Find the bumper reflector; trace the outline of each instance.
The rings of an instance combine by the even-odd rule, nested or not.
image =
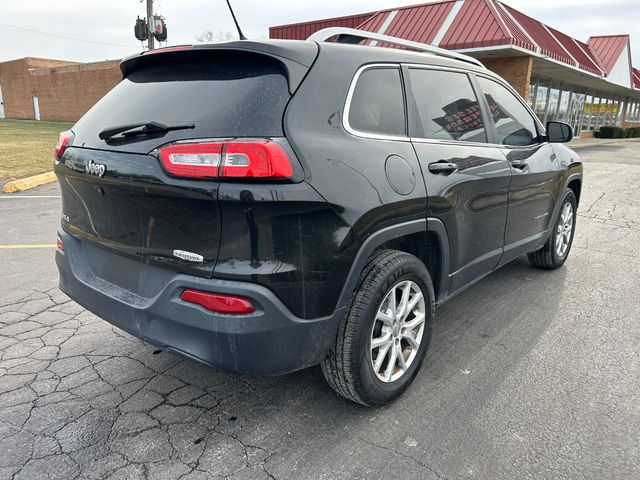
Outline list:
[[[198,304],[213,312],[225,314],[247,314],[255,311],[254,305],[247,299],[243,297],[207,292],[189,289],[185,289],[181,295],[181,299],[187,302]]]

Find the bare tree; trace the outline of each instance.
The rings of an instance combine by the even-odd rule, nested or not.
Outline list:
[[[195,39],[197,42],[204,43],[214,43],[230,41],[236,39],[236,35],[229,31],[224,31],[221,29],[215,32],[211,30],[206,31],[201,34],[196,36]]]

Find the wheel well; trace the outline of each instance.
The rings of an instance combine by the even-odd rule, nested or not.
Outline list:
[[[567,187],[572,190],[576,198],[576,202],[579,203],[581,190],[581,179],[575,179],[571,181],[570,181]]]
[[[420,232],[408,235],[387,241],[377,247],[374,253],[380,250],[387,249],[397,250],[414,255],[422,261],[426,266],[431,276],[436,297],[439,298],[439,291],[442,261],[442,254],[439,241],[435,233],[431,232]]]

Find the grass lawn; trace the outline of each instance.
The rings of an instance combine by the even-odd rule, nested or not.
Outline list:
[[[54,148],[60,132],[71,128],[72,123],[22,120],[12,120],[2,119],[0,123],[0,166],[0,182],[4,182],[50,171],[53,167]]]

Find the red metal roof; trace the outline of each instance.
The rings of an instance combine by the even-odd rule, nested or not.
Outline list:
[[[508,44],[511,43],[509,33],[504,24],[498,16],[494,6],[490,4],[489,0],[466,0],[440,43],[441,48],[454,49],[464,49]]]
[[[595,55],[601,67],[607,75],[610,73],[625,47],[629,44],[629,35],[611,35],[607,36],[593,36],[588,39],[588,46]]]
[[[633,80],[633,84],[634,88],[639,89],[640,89],[640,70],[637,69],[632,67]]]
[[[578,63],[579,68],[590,72],[599,75],[603,73],[594,58],[588,54],[589,50],[588,45],[573,38],[557,30],[550,27],[546,27],[558,41],[561,45]]]
[[[549,31],[543,23],[528,16],[516,10],[505,4],[502,4],[505,8],[522,27],[540,48],[540,53],[561,62],[573,65],[574,63],[571,58]]]
[[[432,44],[438,36],[441,40],[438,46],[453,50],[467,50],[491,47],[515,47],[545,56],[592,74],[607,76],[629,42],[629,35],[592,36],[586,44],[539,21],[497,0],[445,0],[443,1],[390,9],[362,14],[270,28],[270,38],[288,38],[305,39],[317,30],[333,26],[341,26],[375,32],[423,43]],[[454,7],[459,8],[454,18],[450,19]],[[638,76],[633,73],[634,82],[638,82]],[[390,46],[379,42],[378,46]]]
[[[384,23],[387,18],[391,13],[388,11],[382,11],[377,13],[362,23],[355,27],[362,30],[372,32],[378,32],[381,27]]]
[[[325,28],[334,27],[338,27],[355,28],[377,13],[378,12],[371,12],[362,14],[341,17],[337,17],[293,24],[277,26],[273,26],[269,28],[269,38],[278,39],[305,39],[317,31]]]
[[[443,2],[403,8],[396,10],[398,12],[384,33],[388,35],[428,44],[432,43],[441,27],[454,5],[456,1],[446,1]]]
[[[508,13],[503,4],[496,2],[496,9],[512,36],[512,44],[535,52],[538,48],[536,46],[526,33]]]

